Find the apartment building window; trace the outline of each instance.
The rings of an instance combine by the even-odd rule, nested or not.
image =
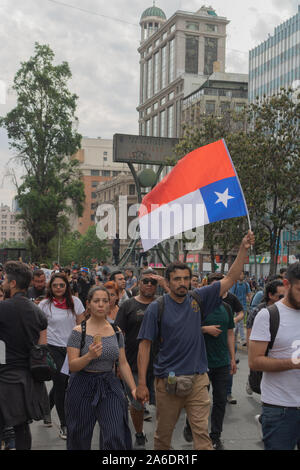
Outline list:
[[[108,170],[102,170],[102,172],[101,172],[103,177],[110,177],[110,171]]]
[[[170,138],[174,137],[173,133],[174,125],[174,107],[173,105],[168,108],[168,118],[167,116],[168,122],[167,126],[168,128],[168,137]]]
[[[230,110],[230,102],[228,101],[223,101],[225,102],[221,102],[220,105],[221,114],[224,114]]]
[[[98,198],[97,197],[97,196],[96,192],[92,192],[91,194],[91,198],[94,199]]]
[[[164,109],[161,113],[160,111],[160,137],[166,137],[165,127],[166,119],[166,112]]]
[[[114,177],[119,175],[120,172],[118,171],[113,171],[112,173]]]
[[[91,170],[91,176],[100,176],[100,170]]]
[[[246,103],[237,103],[236,102],[235,107],[236,112],[242,112],[244,110],[245,104]]]
[[[174,39],[169,42],[169,83],[173,81],[175,77],[175,39]]]
[[[199,24],[194,22],[187,22],[186,25],[186,29],[189,30],[195,31],[199,31]]]
[[[167,46],[164,46],[161,50],[161,88],[164,88],[167,84]]]
[[[92,181],[92,188],[94,188],[98,186],[99,182],[97,181]]]
[[[198,69],[199,47],[199,41],[197,37],[191,36],[187,36],[186,39],[186,44],[185,65],[185,72],[187,73],[191,73],[196,74],[198,73]]]
[[[134,184],[130,184],[129,187],[129,195],[135,195],[135,186]]]
[[[152,95],[152,75],[153,71],[152,64],[153,66],[152,59],[152,58],[147,61],[147,94],[146,98],[150,98]]]
[[[150,120],[149,118],[146,122],[146,136],[150,136]]]
[[[159,52],[158,52],[154,54],[153,62],[154,68],[154,87],[153,91],[155,95],[159,90]]]
[[[218,59],[218,39],[216,38],[207,38],[206,36],[205,40],[204,55],[204,73],[205,75],[209,75],[213,73],[213,65]]]
[[[209,31],[213,32],[217,32],[218,27],[216,26],[218,25],[212,24],[206,24],[206,30]]]
[[[206,113],[207,114],[214,114],[215,112],[215,101],[207,101],[205,105]]]
[[[158,137],[158,115],[154,115],[156,116],[153,116],[152,121],[152,133],[154,137]]]

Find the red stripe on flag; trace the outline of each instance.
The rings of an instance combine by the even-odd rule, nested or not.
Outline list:
[[[150,212],[151,212],[151,205],[156,205],[160,206],[168,203],[196,190],[220,180],[227,178],[236,176],[232,163],[223,140],[221,140],[197,149],[188,154],[180,160],[168,175],[149,193],[143,199],[139,215],[141,217]]]

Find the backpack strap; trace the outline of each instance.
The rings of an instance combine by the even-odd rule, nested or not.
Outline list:
[[[85,344],[86,338],[86,320],[83,320],[81,323],[81,336],[80,353],[83,348]]]
[[[203,323],[204,319],[204,311],[202,298],[200,296],[195,290],[192,290],[188,292],[197,302],[199,306],[201,318],[201,323]]]
[[[222,306],[226,309],[229,319],[230,320],[233,315],[232,309],[231,309],[230,305],[223,301],[222,302]]]
[[[266,308],[269,312],[270,318],[270,331],[271,339],[268,345],[267,352],[266,350],[266,355],[268,355],[269,350],[273,348],[274,342],[279,328],[280,320],[280,316],[278,307],[274,304]]]
[[[120,331],[117,325],[115,324],[111,324],[111,325],[115,332],[117,339],[119,347],[120,345]]]
[[[157,321],[158,331],[157,338],[153,343],[152,347],[153,353],[153,357],[156,358],[160,349],[160,346],[162,342],[161,332],[161,328],[162,318],[164,310],[164,295],[160,296],[156,299],[158,306]]]

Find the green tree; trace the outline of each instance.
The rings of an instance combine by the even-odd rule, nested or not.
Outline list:
[[[93,263],[93,260],[105,260],[110,254],[110,250],[107,248],[105,240],[101,240],[97,237],[96,230],[96,225],[90,226],[86,233],[80,237],[75,245],[76,251],[74,254],[74,258],[73,260],[82,265],[86,266],[91,267]]]
[[[271,255],[270,275],[276,272],[280,236],[283,230],[292,227],[298,227],[300,222],[300,137],[299,126],[300,118],[300,102],[295,102],[292,98],[292,91],[282,89],[280,93],[250,105],[239,115],[233,116],[229,114],[221,118],[213,116],[202,119],[199,128],[187,129],[177,148],[177,156],[180,158],[196,148],[224,138],[230,153],[242,186],[249,212],[252,227],[256,235],[256,243],[253,254],[269,251]],[[208,225],[205,229],[205,243],[211,254],[212,271],[214,268],[214,262],[217,246],[226,255],[233,246],[236,234],[239,238],[247,227],[234,219]]]
[[[282,231],[292,226],[299,227],[300,219],[300,136],[299,128],[300,116],[300,102],[294,102],[292,98],[292,91],[283,89],[276,95],[266,98],[261,102],[257,102],[249,106],[247,113],[249,120],[249,127],[247,138],[249,142],[247,156],[243,163],[243,170],[240,177],[244,182],[246,197],[248,201],[249,209],[254,221],[258,226],[263,227],[268,236],[268,250],[271,256],[270,274],[275,274],[277,267],[277,262],[279,251],[279,242]]]
[[[68,226],[68,215],[74,211],[80,216],[83,210],[84,194],[83,184],[79,179],[78,161],[70,158],[80,148],[81,136],[74,129],[77,96],[68,90],[67,83],[71,76],[71,72],[66,61],[59,65],[53,65],[54,54],[49,46],[35,43],[35,55],[22,64],[14,79],[13,88],[17,95],[17,106],[4,117],[0,118],[0,126],[6,128],[11,149],[17,153],[15,159],[25,168],[25,174],[22,182],[17,188],[17,199],[22,213],[17,217],[22,220],[25,228],[31,236],[33,259],[42,260],[49,257],[50,253],[49,243],[56,235],[59,228],[66,230]]]

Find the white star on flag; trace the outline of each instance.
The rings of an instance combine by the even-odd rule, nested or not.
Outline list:
[[[215,192],[215,193],[218,197],[218,199],[215,203],[215,204],[219,203],[223,203],[226,208],[227,208],[228,204],[228,200],[230,199],[234,199],[234,197],[229,195],[228,192],[229,191],[228,188],[224,191],[224,193]]]

